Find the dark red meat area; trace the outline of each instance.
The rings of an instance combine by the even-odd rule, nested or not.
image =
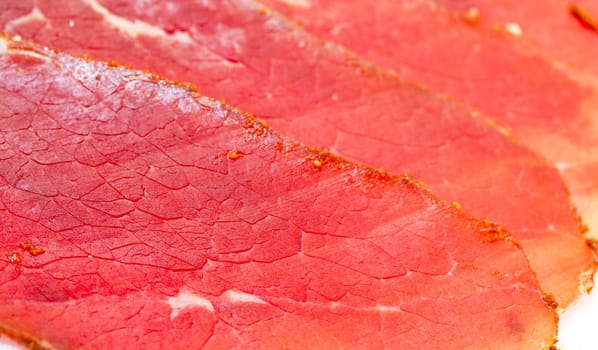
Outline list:
[[[483,347],[530,348],[554,342],[555,316],[541,296],[523,253],[493,225],[472,220],[457,210],[438,201],[409,180],[358,167],[327,154],[309,150],[275,134],[263,124],[224,105],[147,74],[73,58],[24,43],[7,41],[8,52],[0,55],[0,313],[3,326],[45,340],[57,348],[199,348],[214,349],[301,348],[478,349]]]

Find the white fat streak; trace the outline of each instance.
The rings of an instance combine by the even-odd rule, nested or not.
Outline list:
[[[33,57],[39,59],[49,62],[53,61],[49,57],[42,54],[37,53],[30,50],[20,50],[11,48],[10,43],[6,38],[0,37],[0,55],[11,54]],[[16,42],[20,41],[22,39],[18,36],[14,36],[12,40]]]
[[[378,305],[366,307],[355,307],[361,311],[372,312],[390,313],[395,312],[403,312],[403,311],[400,306],[396,306],[379,304]],[[329,302],[328,305],[329,305],[331,309],[336,309],[344,306],[343,305],[343,304],[339,302]]]
[[[30,13],[21,17],[15,19],[11,21],[6,24],[4,30],[10,33],[15,28],[21,25],[29,22],[34,20],[47,21],[47,19],[40,10],[35,6]]]
[[[175,319],[183,309],[188,308],[195,308],[197,307],[205,309],[211,312],[214,312],[214,308],[211,302],[205,298],[192,293],[184,292],[180,292],[177,296],[173,297],[169,297],[167,300],[172,310],[170,317],[171,320]]]
[[[47,62],[52,62],[51,58],[42,54],[27,50],[28,51],[18,50],[13,50],[9,49],[8,52],[11,54],[17,54],[23,56],[27,56],[35,58],[46,61]]]
[[[505,27],[506,31],[510,34],[517,37],[521,36],[523,32],[519,24],[512,22],[510,22],[505,25]]]
[[[394,306],[380,305],[378,305],[373,308],[376,310],[382,312],[402,312],[402,310],[400,307]]]
[[[309,0],[280,0],[280,1],[292,6],[303,8],[310,8],[311,6],[311,4]]]
[[[161,28],[140,20],[131,21],[112,13],[107,9],[101,5],[95,0],[82,0],[82,2],[88,5],[97,13],[103,16],[104,20],[121,31],[133,37],[136,37],[142,35],[157,37],[168,37],[184,43],[189,43],[193,42],[192,38],[186,33],[180,32],[176,32],[173,34],[168,34]]]
[[[566,170],[575,166],[575,164],[566,162],[557,162],[556,161],[555,166],[561,172]]]
[[[247,303],[268,304],[257,296],[252,294],[232,290],[228,290],[222,294],[222,297],[233,303]]]

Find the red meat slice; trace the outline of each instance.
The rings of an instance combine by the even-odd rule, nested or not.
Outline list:
[[[467,11],[460,16],[448,12],[432,1],[388,0],[377,1],[309,0],[302,1],[267,0],[266,2],[293,19],[302,23],[309,31],[340,43],[378,64],[393,69],[406,79],[422,82],[435,91],[449,95],[488,116],[532,148],[536,149],[558,166],[571,192],[573,202],[579,207],[593,238],[598,238],[598,177],[593,175],[598,171],[598,122],[594,116],[598,103],[597,89],[583,81],[583,77],[574,77],[563,71],[562,65],[547,60],[515,36],[494,28],[484,28],[478,24],[488,12],[493,12],[496,1],[489,1],[485,12]],[[544,21],[541,29],[547,36],[559,31]],[[507,30],[517,35],[522,27],[510,25]],[[544,7],[545,1],[534,1],[535,6]],[[516,1],[518,6],[524,1]]]
[[[555,129],[563,128],[568,137],[563,137],[554,144],[550,144],[554,139],[539,143],[538,148],[544,150],[546,155],[553,157],[560,163],[561,170],[567,180],[571,185],[574,197],[584,211],[584,216],[592,229],[593,237],[598,238],[598,177],[598,123],[595,115],[598,108],[597,94],[598,90],[598,8],[598,2],[591,0],[570,0],[523,1],[501,0],[497,1],[475,0],[460,1],[438,0],[443,4],[454,10],[461,10],[463,14],[472,11],[478,11],[480,18],[479,26],[495,28],[503,28],[515,35],[516,39],[525,43],[526,49],[545,58],[585,90],[587,98],[579,103],[581,108],[580,116],[573,120],[565,113]],[[521,137],[527,140],[535,136],[521,133]],[[575,132],[574,128],[579,126],[584,132]]]
[[[58,348],[181,349],[361,348],[418,349],[540,348],[553,342],[555,315],[543,297],[520,249],[497,226],[477,221],[436,200],[406,177],[397,178],[374,170],[360,168],[322,152],[311,151],[277,135],[261,123],[223,105],[148,74],[74,58],[22,42],[1,39],[0,48],[1,151],[0,156],[0,317],[5,331],[30,333]]]
[[[555,295],[562,306],[566,305],[579,294],[580,278],[586,278],[594,263],[591,251],[581,237],[577,218],[568,201],[567,192],[556,170],[535,154],[512,142],[480,120],[449,103],[362,63],[343,50],[318,40],[297,29],[262,6],[246,1],[177,2],[149,1],[96,2],[89,1],[42,1],[21,10],[5,27],[21,35],[75,54],[88,53],[103,60],[116,59],[180,80],[190,80],[199,85],[202,92],[228,101],[267,119],[275,127],[306,143],[325,146],[352,160],[385,168],[398,173],[408,170],[442,198],[460,203],[468,212],[505,224],[521,242],[544,288]]]
[[[480,17],[479,24],[486,27],[497,26],[513,33],[521,40],[533,45],[545,56],[567,64],[562,67],[568,71],[577,69],[595,76],[598,74],[598,62],[596,58],[598,54],[598,2],[591,0],[545,0],[540,2],[528,0],[524,1],[504,0],[437,0],[441,4],[450,9],[464,13],[476,11]]]

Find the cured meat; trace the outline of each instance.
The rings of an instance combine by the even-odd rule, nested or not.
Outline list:
[[[508,349],[541,348],[553,342],[555,315],[540,291],[520,249],[495,225],[474,220],[449,205],[441,203],[404,176],[397,178],[374,170],[357,167],[321,151],[310,150],[281,137],[260,122],[222,104],[151,75],[74,58],[26,43],[1,39],[0,44],[0,104],[2,108],[0,179],[0,317],[4,331],[29,333],[57,348],[179,349],[344,348],[435,349],[442,347],[465,349],[495,348]]]
[[[439,3],[450,9],[465,13],[473,11],[477,12],[479,16],[479,25],[487,27],[498,27],[508,31],[514,28],[518,38],[532,45],[543,55],[550,59],[566,63],[561,67],[567,71],[578,70],[597,76],[598,72],[598,63],[595,58],[598,54],[598,3],[591,0],[566,0],[524,1],[502,0],[495,1],[483,0],[438,0]]]
[[[40,1],[22,9],[4,26],[14,33],[75,54],[89,53],[92,57],[106,60],[115,59],[180,80],[191,80],[207,95],[222,98],[269,121],[276,128],[308,144],[324,146],[352,160],[385,168],[396,173],[408,171],[442,198],[460,203],[466,211],[504,224],[521,242],[544,289],[554,295],[563,307],[578,295],[580,282],[592,274],[594,262],[592,252],[581,237],[577,218],[568,201],[567,192],[556,170],[535,154],[511,141],[479,119],[447,102],[362,62],[334,45],[317,40],[296,28],[264,7],[249,1],[179,1],[170,3],[159,1],[65,1]]]
[[[403,78],[424,83],[434,91],[446,94],[491,118],[526,144],[540,152],[558,166],[571,192],[573,202],[580,210],[593,238],[598,238],[598,177],[594,176],[598,170],[598,122],[594,116],[598,103],[597,90],[581,77],[573,77],[523,42],[517,40],[524,21],[512,23],[503,31],[481,26],[486,14],[494,11],[495,1],[488,1],[485,12],[466,11],[460,16],[448,12],[433,1],[386,0],[373,2],[369,1],[316,0],[300,1],[266,0],[266,2],[318,35],[338,42],[380,65],[394,69]],[[551,37],[556,30],[544,22],[540,30]],[[545,2],[534,1],[535,6],[544,8]],[[443,3],[458,3],[451,0],[439,0]]]
[[[454,10],[461,10],[465,13],[474,9],[479,13],[480,21],[478,25],[493,28],[503,28],[507,31],[515,29],[516,39],[525,43],[525,47],[535,54],[540,55],[584,89],[586,93],[579,103],[581,111],[576,120],[571,120],[570,115],[563,115],[561,124],[555,129],[564,128],[569,137],[562,137],[559,143],[546,145],[546,141],[537,146],[547,150],[547,155],[556,159],[562,172],[572,188],[574,197],[584,211],[584,216],[590,225],[593,238],[598,238],[596,223],[598,222],[598,178],[594,175],[598,173],[598,124],[595,114],[598,107],[598,62],[596,58],[598,54],[598,2],[585,0],[566,1],[560,0],[549,0],[540,2],[503,0],[497,1],[472,0],[455,2],[448,0],[438,0],[443,4]],[[529,135],[520,136],[527,139]],[[575,130],[576,126],[582,129]]]

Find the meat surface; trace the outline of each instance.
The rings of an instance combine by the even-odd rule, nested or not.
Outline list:
[[[598,120],[595,115],[598,104],[598,85],[593,77],[590,82],[584,74],[572,75],[561,63],[550,60],[519,38],[526,29],[527,19],[508,23],[505,27],[484,26],[486,16],[492,16],[499,1],[486,1],[484,10],[463,11],[460,15],[448,11],[434,1],[387,0],[379,1],[308,0],[304,1],[268,0],[264,1],[318,35],[343,44],[377,64],[394,69],[401,77],[423,83],[435,92],[443,93],[491,118],[527,145],[538,151],[557,165],[571,192],[573,203],[579,208],[592,238],[598,238],[598,176],[593,175],[598,173]],[[506,16],[517,16],[518,9],[530,6],[539,9],[540,16],[534,11],[526,11],[532,22],[541,22],[535,29],[552,38],[562,27],[552,28],[553,19],[558,23],[561,16],[542,16],[556,1],[529,1],[508,1],[511,5]],[[590,48],[581,50],[595,64],[597,35]],[[464,5],[475,1],[440,0],[438,2]],[[572,39],[571,44],[580,42]]]
[[[592,237],[598,238],[598,176],[598,120],[595,115],[598,108],[598,59],[598,2],[590,0],[582,0],[566,1],[562,0],[530,1],[520,1],[504,0],[497,1],[475,0],[460,1],[446,0],[438,0],[441,4],[454,11],[465,13],[474,9],[479,13],[480,19],[479,25],[488,28],[503,28],[507,31],[515,29],[516,40],[524,43],[526,49],[543,58],[587,91],[585,99],[580,102],[581,116],[574,119],[563,113],[561,128],[570,129],[565,132],[570,137],[562,137],[557,144],[549,144],[552,140],[540,144],[546,155],[557,160],[562,173],[570,185],[575,200],[582,209],[591,229]],[[526,140],[530,135],[522,135]]]
[[[591,0],[545,0],[541,2],[528,0],[524,1],[504,0],[437,0],[438,3],[450,9],[464,14],[471,11],[476,11],[479,15],[479,25],[486,27],[498,26],[506,31],[515,29],[518,39],[532,45],[541,54],[551,60],[561,61],[563,70],[570,72],[577,70],[595,77],[598,75],[598,63],[595,58],[598,54],[598,2]]]
[[[457,202],[469,213],[504,224],[520,241],[544,289],[556,297],[561,306],[565,306],[579,294],[580,279],[586,283],[594,264],[592,252],[581,237],[578,221],[558,172],[539,156],[510,140],[476,116],[459,109],[455,105],[362,62],[344,50],[314,38],[258,4],[248,1],[180,1],[167,3],[162,1],[87,1],[41,1],[17,6],[17,1],[5,1],[5,6],[13,11],[2,26],[20,35],[77,55],[88,54],[95,58],[106,60],[116,59],[179,80],[191,80],[207,95],[225,99],[229,102],[268,120],[271,125],[307,144],[324,146],[354,161],[381,167],[396,173],[407,171],[444,199]]]
[[[4,332],[32,335],[57,348],[180,349],[362,348],[415,349],[460,348],[533,349],[552,344],[555,330],[555,313],[540,292],[522,251],[495,225],[471,219],[462,212],[439,201],[406,177],[395,177],[370,169],[358,167],[320,151],[310,150],[274,133],[260,122],[222,104],[146,73],[70,57],[47,49],[5,38],[0,41],[0,104],[2,108],[0,138],[0,317]]]

